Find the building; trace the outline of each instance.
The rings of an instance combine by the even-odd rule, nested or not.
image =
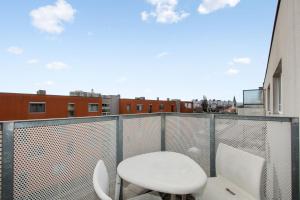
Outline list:
[[[265,96],[265,109],[267,115],[281,115],[295,117],[299,117],[300,111],[300,55],[300,0],[286,0],[288,1],[279,0],[273,30],[272,41],[271,43],[268,61],[265,77],[263,85]]]
[[[180,112],[183,113],[192,113],[194,112],[193,105],[193,101],[180,101]]]
[[[102,95],[102,115],[118,115],[119,113],[119,109],[120,95]]]
[[[79,117],[94,116],[98,116],[102,114],[102,101],[101,97],[90,97],[68,96],[51,95],[41,94],[28,94],[6,93],[0,93],[0,121],[17,120],[39,119],[56,118]]]
[[[177,100],[159,100],[159,98],[156,100],[147,100],[143,97],[138,97],[140,98],[130,99],[120,99],[119,110],[120,114],[132,114],[145,113],[166,112],[177,112],[181,109],[178,106]]]
[[[70,96],[74,96],[85,97],[101,97],[101,93],[95,93],[93,89],[92,88],[91,92],[87,92],[80,90],[71,91],[70,94]],[[42,89],[41,91],[43,91]]]

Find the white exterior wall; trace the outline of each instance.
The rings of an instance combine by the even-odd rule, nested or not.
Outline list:
[[[237,111],[238,115],[254,116],[264,116],[265,114],[265,110],[264,108],[256,107],[257,108],[253,107],[251,108],[237,108]]]
[[[266,95],[268,86],[270,85],[270,112],[268,112],[267,107],[267,94],[265,100],[266,111],[267,115],[274,115],[273,108],[273,74],[282,59],[281,91],[282,107],[282,112],[279,114],[286,116],[299,117],[300,113],[300,0],[281,0],[281,4],[279,9],[275,31],[266,76],[264,84],[264,88]]]

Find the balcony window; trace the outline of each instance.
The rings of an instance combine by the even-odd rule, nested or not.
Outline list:
[[[143,104],[137,104],[136,109],[139,113],[140,112],[143,110]]]
[[[131,106],[132,105],[128,104],[126,106],[126,111],[130,113],[131,111]]]
[[[185,108],[190,109],[192,108],[192,104],[190,103],[185,103]]]
[[[164,110],[164,104],[160,104],[159,106],[159,110],[162,110],[160,111]]]
[[[99,110],[99,105],[98,104],[94,104],[92,103],[88,105],[88,111],[91,112],[98,112]]]
[[[29,103],[29,112],[32,113],[44,113],[46,110],[46,104],[43,102],[33,102]]]
[[[151,103],[148,108],[148,113],[152,113],[153,111],[152,112],[152,107],[153,107]]]
[[[282,109],[282,105],[281,88],[281,81],[282,67],[282,63],[281,60],[273,76],[273,108],[274,114],[278,114],[281,113]]]
[[[73,103],[69,103],[68,106],[68,117],[75,117],[75,104]]]

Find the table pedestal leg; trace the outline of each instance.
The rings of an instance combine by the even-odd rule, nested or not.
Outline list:
[[[118,174],[116,177],[115,193],[115,200],[120,200],[121,185],[121,179]]]

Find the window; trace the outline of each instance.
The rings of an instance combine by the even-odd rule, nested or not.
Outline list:
[[[29,103],[29,112],[32,113],[44,113],[46,110],[46,104],[43,102],[31,102],[33,103]]]
[[[159,110],[162,110],[160,111],[164,110],[164,104],[160,104],[159,106]]]
[[[69,103],[68,106],[68,117],[74,117],[75,115],[75,104],[73,103]]]
[[[281,60],[273,76],[273,111],[275,114],[279,114],[282,110],[282,106],[281,89],[281,79],[282,67],[282,63]]]
[[[270,99],[270,94],[271,96],[270,91],[270,84],[267,89],[267,111],[270,111],[271,108],[270,103],[271,102]]]
[[[150,104],[148,108],[148,113],[152,113],[152,104]]]
[[[192,108],[192,104],[190,103],[185,103],[185,108],[191,109]]]
[[[174,105],[171,105],[171,112],[175,112]]]
[[[89,104],[88,105],[88,111],[91,112],[98,112],[99,110],[99,106],[100,105],[91,103]]]
[[[128,104],[126,106],[126,111],[130,113],[131,111],[131,106],[132,105]]]
[[[102,107],[110,107],[110,104],[102,104]]]
[[[143,110],[143,105],[141,104],[137,104],[136,109],[139,113],[140,112]]]

